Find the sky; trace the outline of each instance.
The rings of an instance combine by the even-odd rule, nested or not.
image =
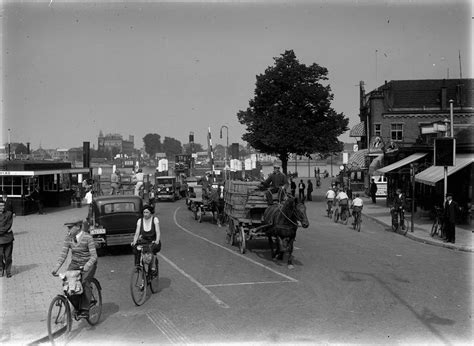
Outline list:
[[[84,140],[96,148],[98,133],[119,133],[126,139],[133,134],[136,148],[143,147],[142,137],[151,132],[187,143],[190,131],[194,132],[195,142],[206,146],[207,129],[211,127],[212,143],[226,145],[227,130],[223,127],[221,140],[219,131],[223,125],[228,126],[228,142],[241,142],[245,127],[238,122],[236,114],[247,107],[254,95],[256,76],[263,73],[286,50],[293,49],[299,62],[308,65],[315,63],[328,69],[328,81],[334,94],[332,107],[349,118],[349,129],[359,122],[359,82],[364,81],[367,93],[389,80],[457,78],[473,78],[472,61],[472,1],[431,1],[427,0],[357,1],[200,1],[165,2],[151,1],[81,1],[71,2],[49,0],[26,2],[3,1],[1,15],[2,28],[1,85],[2,95],[0,143],[13,142],[30,143],[32,149],[81,147]],[[354,143],[348,132],[340,137],[343,142]]]

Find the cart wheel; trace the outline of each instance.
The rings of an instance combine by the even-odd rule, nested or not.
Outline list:
[[[239,234],[240,236],[240,240],[239,245],[240,253],[243,254],[246,252],[246,245],[245,234],[244,227],[242,226],[240,226],[240,230]]]

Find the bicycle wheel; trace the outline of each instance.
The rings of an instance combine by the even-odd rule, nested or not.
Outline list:
[[[392,230],[393,232],[397,232],[399,226],[398,219],[398,214],[392,211],[392,220],[391,224]]]
[[[407,234],[408,230],[410,230],[410,223],[409,218],[405,218],[403,221],[403,227],[401,227],[402,231],[402,234],[405,235]]]
[[[153,293],[157,293],[159,289],[159,263],[158,259],[155,254],[155,267],[156,269],[155,273],[150,273],[150,280],[149,280],[151,292]]]
[[[89,313],[89,318],[87,318],[87,322],[91,325],[96,325],[99,321],[101,316],[102,308],[102,302],[101,287],[97,279],[93,278],[90,280],[91,290],[91,297]]]
[[[335,209],[334,212],[334,221],[336,224],[339,220],[339,216],[340,216],[338,209]]]
[[[130,288],[131,290],[131,295],[135,305],[139,306],[143,304],[146,298],[147,288],[147,281],[145,273],[141,266],[138,266],[133,269],[131,276]]]
[[[439,234],[438,231],[440,227],[439,228],[440,224],[439,226],[439,220],[436,218],[432,226],[431,233],[430,232],[431,237],[433,237]]]
[[[360,232],[361,226],[361,218],[362,217],[358,216],[356,221],[355,222],[355,229],[358,231],[356,232]]]
[[[342,212],[341,215],[341,220],[342,220],[344,225],[347,225],[349,217],[348,213],[346,210]]]
[[[72,320],[71,309],[68,301],[66,297],[61,295],[57,295],[51,302],[48,311],[47,322],[48,336],[50,341],[54,344],[54,340],[62,336],[68,337],[67,336],[71,330],[72,326]]]

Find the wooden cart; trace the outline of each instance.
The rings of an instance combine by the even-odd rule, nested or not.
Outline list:
[[[246,243],[250,240],[256,238],[266,237],[264,230],[267,226],[264,224],[263,217],[264,212],[268,205],[264,195],[264,191],[258,190],[259,182],[226,181],[225,186],[225,207],[224,211],[228,220],[228,229],[226,235],[226,242],[232,245],[237,244],[242,254],[246,252]]]

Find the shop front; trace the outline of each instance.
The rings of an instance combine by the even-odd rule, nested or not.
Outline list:
[[[32,194],[36,187],[41,197],[42,202],[45,207],[59,207],[71,205],[71,198],[75,191],[74,188],[83,177],[88,177],[90,170],[89,168],[71,168],[71,163],[67,162],[40,161],[20,160],[6,160],[0,162],[0,190],[4,191],[12,201],[14,212],[18,215],[25,215],[37,212],[37,202],[32,198]]]

